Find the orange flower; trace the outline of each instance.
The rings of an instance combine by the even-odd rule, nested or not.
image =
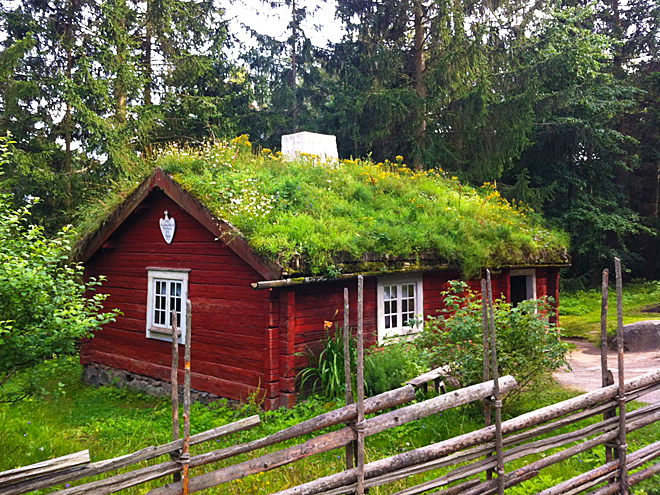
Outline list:
[[[324,321],[324,330],[329,330],[331,327],[333,322],[325,320],[327,321]]]

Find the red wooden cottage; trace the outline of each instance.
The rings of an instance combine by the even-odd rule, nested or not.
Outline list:
[[[80,257],[85,265],[87,276],[107,276],[102,290],[109,294],[106,305],[122,310],[122,316],[82,344],[81,364],[125,371],[137,379],[144,377],[165,382],[169,380],[171,357],[170,311],[175,308],[182,332],[192,331],[192,389],[242,401],[257,390],[263,398],[265,408],[293,405],[296,390],[294,380],[297,370],[306,365],[303,355],[307,348],[325,336],[324,321],[341,319],[344,286],[349,288],[351,300],[351,325],[355,324],[357,276],[347,272],[335,280],[310,277],[281,282],[283,271],[281,266],[257,254],[231,224],[214,216],[205,206],[160,169],[156,169],[112,213],[99,228],[85,236],[79,244]],[[415,270],[408,270],[405,263],[396,265],[399,269],[385,269],[365,274],[365,331],[368,345],[375,344],[386,336],[411,331],[404,324],[414,315],[433,315],[440,306],[441,291],[447,289],[447,281],[461,277],[459,271],[430,259],[425,267],[420,267],[419,258]],[[546,295],[558,298],[558,274],[561,263],[548,263],[541,259],[532,265],[498,268],[493,276],[494,292],[514,301]],[[189,297],[192,305],[192,329],[185,328],[185,301]]]

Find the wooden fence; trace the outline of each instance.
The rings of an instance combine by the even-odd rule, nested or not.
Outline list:
[[[660,462],[644,468],[645,464],[660,456],[660,441],[627,453],[626,434],[660,421],[660,401],[630,412],[625,411],[625,403],[660,388],[660,369],[629,380],[624,380],[620,265],[616,259],[617,279],[618,384],[613,384],[607,369],[606,345],[602,348],[603,388],[503,421],[501,417],[501,396],[517,386],[511,376],[498,377],[490,275],[482,281],[484,364],[484,382],[404,406],[416,397],[412,384],[371,398],[364,398],[361,375],[363,357],[362,279],[358,280],[357,375],[356,404],[351,389],[350,376],[347,372],[347,405],[257,440],[191,456],[187,447],[259,425],[259,416],[254,416],[192,436],[188,435],[190,384],[190,341],[186,341],[184,392],[183,438],[179,438],[178,405],[176,374],[172,374],[173,441],[117,458],[90,464],[87,451],[22,468],[0,473],[0,494],[16,495],[106,473],[164,455],[171,455],[170,460],[57,491],[62,495],[86,494],[99,495],[110,493],[175,474],[175,481],[149,491],[150,495],[176,495],[197,492],[248,476],[272,470],[311,456],[338,449],[345,449],[346,470],[280,491],[276,495],[335,495],[353,493],[364,494],[369,488],[386,485],[421,473],[442,469],[442,476],[399,491],[394,495],[413,495],[431,492],[446,495],[481,495],[499,493],[536,476],[542,469],[594,448],[605,448],[606,462],[590,471],[540,492],[545,495],[582,493],[606,482],[589,495],[626,494],[629,486],[660,472]],[[374,434],[474,401],[483,401],[485,428],[386,458],[366,462],[364,454],[365,439]],[[189,470],[304,436],[335,425],[346,425],[300,443],[191,477]],[[348,294],[345,290],[344,353],[349,354]],[[603,313],[601,333],[604,339],[606,326],[607,276],[603,280]],[[535,460],[507,472],[507,463],[531,457]],[[599,422],[585,426],[578,425],[583,419],[599,417]],[[571,425],[572,431],[547,436]],[[178,348],[174,343],[173,364],[178,358]],[[373,417],[366,416],[378,411],[388,411]]]

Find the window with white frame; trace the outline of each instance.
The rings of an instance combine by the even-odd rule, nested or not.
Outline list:
[[[170,341],[172,337],[172,310],[176,315],[176,325],[179,332],[178,342],[183,344],[186,330],[186,302],[187,298],[189,269],[148,268],[148,292],[146,334],[147,338]]]
[[[423,316],[423,301],[422,278],[421,274],[414,275],[383,277],[379,278],[377,287],[378,321],[378,340],[381,344],[387,337],[404,336],[421,331],[420,321]]]

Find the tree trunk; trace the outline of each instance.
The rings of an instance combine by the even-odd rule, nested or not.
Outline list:
[[[296,2],[293,0],[292,4],[292,70],[291,85],[293,97],[292,112],[292,129],[294,133],[298,132],[298,125],[297,112],[298,114],[297,102],[296,81],[297,77],[296,56],[297,27],[296,20]]]
[[[426,107],[425,100],[427,96],[427,88],[424,80],[425,72],[424,34],[423,15],[423,6],[421,0],[415,0],[414,5],[414,56],[415,78],[415,87],[416,93],[420,101],[418,105],[416,118],[417,124],[414,135],[415,140],[418,150],[413,161],[415,168],[421,168],[421,152],[425,149],[426,113]]]
[[[152,45],[151,41],[152,37],[152,31],[151,12],[152,4],[150,0],[147,0],[146,6],[145,29],[145,33],[143,43],[143,60],[145,79],[143,92],[144,104],[146,106],[152,105],[151,87],[152,83]]]
[[[621,42],[623,41],[623,34],[621,30],[619,4],[619,0],[612,0],[611,6],[612,10],[612,35],[615,40]],[[622,51],[620,45],[615,45],[614,49],[615,51],[613,63],[614,67],[614,76],[622,80],[626,75],[622,70]]]
[[[71,148],[72,142],[72,108],[70,96],[65,93],[66,106],[64,120],[65,156],[63,170],[66,182],[64,200],[64,205],[68,208],[71,203],[71,189],[70,182],[72,170],[72,152]],[[74,0],[69,0],[68,5],[67,22],[64,41],[66,54],[66,66],[65,75],[70,89],[70,82],[72,77],[73,61],[73,23],[75,6],[74,5]]]
[[[115,110],[115,120],[119,123],[124,123],[126,118],[126,113],[127,99],[126,88],[122,77],[119,70],[115,77],[114,88]],[[118,21],[120,30],[118,37],[116,48],[117,56],[117,66],[119,67],[125,65],[126,61],[124,58],[126,50],[125,42],[123,41],[122,37],[125,30],[125,19],[123,18]]]

